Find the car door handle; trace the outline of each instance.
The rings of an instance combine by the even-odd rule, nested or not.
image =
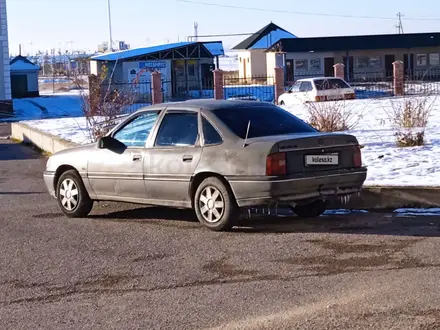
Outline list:
[[[133,161],[141,161],[142,157],[142,156],[138,154],[134,154],[136,155],[133,155]]]
[[[184,162],[191,162],[193,160],[193,156],[191,155],[184,155],[182,159],[183,159]]]

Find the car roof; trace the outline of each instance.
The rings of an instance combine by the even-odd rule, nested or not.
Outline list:
[[[164,106],[168,108],[189,109],[202,109],[212,111],[212,110],[223,109],[240,108],[244,107],[248,108],[251,107],[255,108],[258,107],[262,107],[275,106],[273,103],[267,102],[244,100],[226,100],[204,99],[198,99],[196,100],[192,100],[176,102],[170,102],[162,104],[158,104],[142,108],[137,111],[138,112],[149,110],[157,110],[158,107],[163,108]]]
[[[325,79],[326,80],[333,80],[335,79],[342,80],[341,78],[337,77],[316,77],[312,78],[306,78],[296,80],[298,81],[313,81]]]

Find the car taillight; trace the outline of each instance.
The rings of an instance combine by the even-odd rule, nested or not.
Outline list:
[[[268,155],[266,161],[266,175],[270,176],[279,175],[284,175],[287,173],[286,166],[286,153],[275,153]]]
[[[315,100],[316,102],[325,101],[327,100],[327,96],[315,96]]]
[[[353,148],[353,163],[354,167],[362,167],[362,159],[360,146],[356,146],[354,147]]]
[[[349,94],[345,94],[345,99],[355,99],[356,97],[355,98],[355,93],[347,93]]]

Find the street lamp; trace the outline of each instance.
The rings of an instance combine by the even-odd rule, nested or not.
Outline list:
[[[108,48],[110,52],[113,51],[112,45],[113,45],[112,33],[111,18],[111,7],[110,0],[107,0],[108,8],[108,15],[109,33],[109,44]]]

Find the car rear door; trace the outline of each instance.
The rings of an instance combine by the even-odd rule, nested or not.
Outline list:
[[[147,150],[146,160],[145,169],[146,167],[145,185],[148,198],[158,204],[173,205],[180,205],[184,204],[190,207],[190,201],[188,192],[192,176],[199,162],[201,156],[202,150],[200,143],[200,131],[199,133],[200,122],[199,113],[194,111],[168,108],[164,115],[158,128],[152,144]]]

